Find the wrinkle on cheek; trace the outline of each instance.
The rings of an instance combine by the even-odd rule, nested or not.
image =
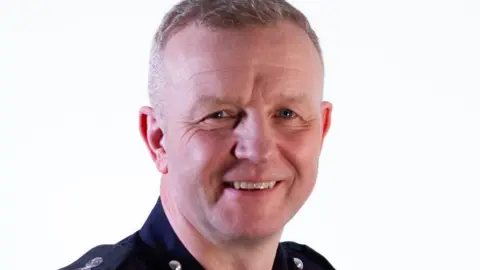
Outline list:
[[[233,130],[234,129],[226,128],[221,128],[223,129],[209,130],[202,130],[198,132],[198,136],[202,136],[202,141],[212,146],[223,145],[227,142],[232,138]]]
[[[183,133],[180,137],[181,139],[181,141],[183,141],[185,145],[188,145],[193,137],[200,131],[194,126],[189,126],[183,129],[185,130]]]
[[[201,127],[197,124],[193,124],[182,127],[183,132],[180,137],[179,142],[184,149],[191,153],[191,156],[195,158],[195,160],[200,161],[212,158],[207,155],[212,155],[212,153],[219,154],[215,149],[222,149],[230,145],[230,142],[232,138],[232,129],[223,128],[217,129],[206,129]]]
[[[299,138],[311,136],[311,134],[320,134],[321,128],[319,122],[315,119],[316,120],[305,121],[303,120],[299,123],[294,123],[290,124],[286,123],[280,124],[277,130],[279,135],[283,138],[287,140],[294,141],[299,139]]]

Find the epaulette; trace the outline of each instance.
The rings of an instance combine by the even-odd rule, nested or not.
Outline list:
[[[294,257],[300,259],[301,264],[306,264],[306,266],[299,267],[299,269],[308,269],[335,270],[331,263],[323,256],[308,246],[303,244],[301,244],[291,241],[288,241],[280,243],[289,255],[290,257]],[[314,266],[314,268],[309,268],[310,265]]]
[[[58,270],[108,270],[115,269],[123,263],[127,258],[131,252],[133,247],[129,238],[125,239],[114,245],[100,245],[95,247],[91,249],[74,262],[67,266]]]

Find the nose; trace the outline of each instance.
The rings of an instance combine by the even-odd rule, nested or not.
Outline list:
[[[234,132],[237,141],[234,147],[233,153],[237,159],[247,159],[254,163],[264,163],[271,159],[276,154],[276,144],[273,127],[266,117],[260,114],[246,114],[245,116],[235,128]]]

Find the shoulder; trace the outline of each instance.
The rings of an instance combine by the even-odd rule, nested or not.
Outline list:
[[[310,247],[306,245],[290,241],[286,241],[281,243],[281,245],[290,257],[298,258],[303,265],[302,269],[308,269],[329,270],[335,270],[331,263],[323,256],[314,250]]]
[[[95,247],[91,249],[75,261],[69,265],[58,270],[97,270],[116,269],[122,264],[123,264],[133,251],[135,247],[136,238],[136,234],[128,237],[116,244],[110,245],[100,245]]]

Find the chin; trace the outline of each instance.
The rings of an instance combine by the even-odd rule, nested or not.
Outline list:
[[[250,242],[258,241],[264,239],[270,239],[276,237],[280,237],[282,232],[283,228],[279,230],[275,230],[255,229],[249,229],[243,228],[240,230],[231,231],[230,233],[226,234],[226,238],[230,241],[235,240],[235,241]]]
[[[224,220],[223,224],[219,224],[219,230],[223,232],[226,237],[230,239],[245,240],[247,241],[252,240],[260,240],[258,239],[280,236],[286,223],[283,219],[272,219],[268,220],[265,219],[261,220],[243,220],[235,222],[231,222],[234,220]]]

